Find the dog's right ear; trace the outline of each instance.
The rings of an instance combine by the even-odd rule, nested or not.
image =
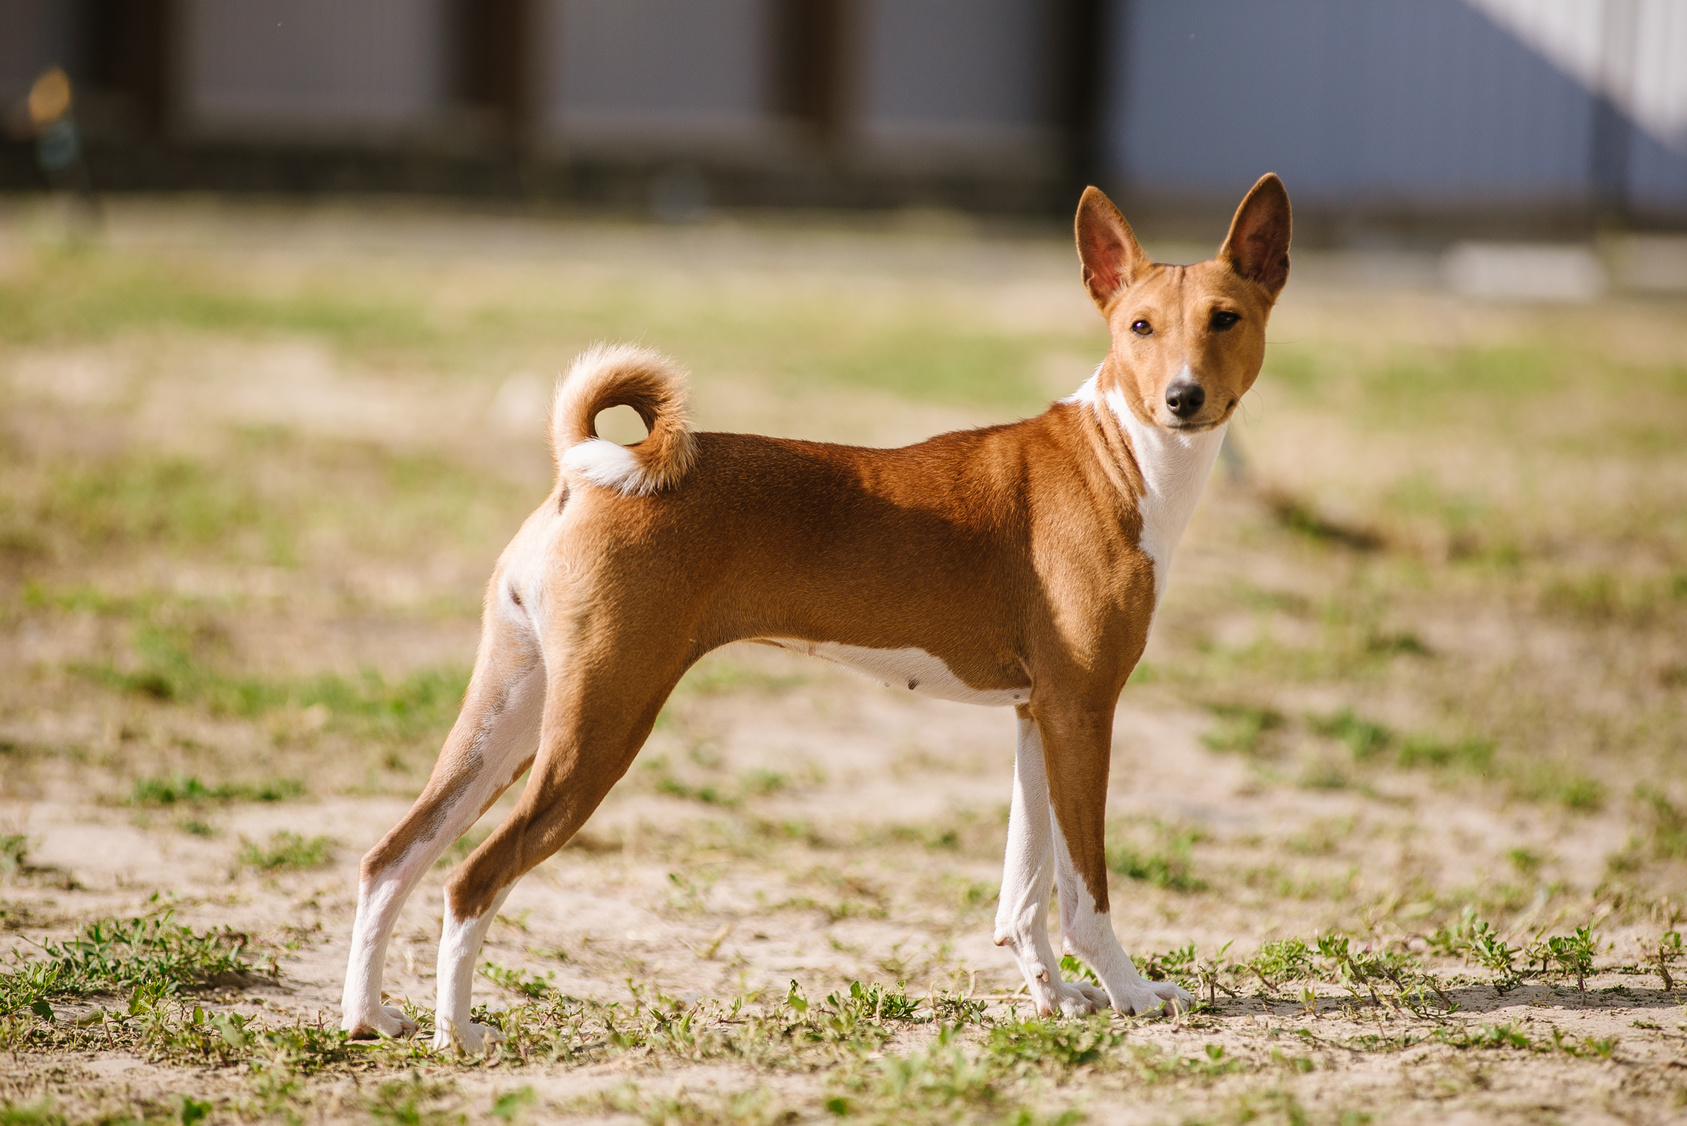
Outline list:
[[[1096,304],[1104,313],[1116,294],[1132,284],[1148,262],[1130,227],[1119,210],[1101,190],[1090,185],[1083,193],[1075,218],[1075,236],[1085,285]]]

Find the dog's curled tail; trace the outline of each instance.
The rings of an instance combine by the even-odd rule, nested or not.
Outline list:
[[[632,495],[646,496],[676,484],[685,474],[694,460],[694,439],[688,423],[686,374],[675,362],[656,352],[631,345],[596,345],[579,356],[557,388],[550,419],[551,440],[560,476],[572,483],[588,483]],[[597,437],[594,420],[602,410],[621,405],[633,407],[648,428],[648,437],[630,447]]]

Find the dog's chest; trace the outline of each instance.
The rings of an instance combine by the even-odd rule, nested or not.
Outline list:
[[[1195,434],[1183,434],[1141,424],[1116,390],[1106,394],[1107,404],[1129,435],[1144,485],[1144,492],[1137,502],[1142,525],[1139,547],[1153,562],[1156,608],[1165,591],[1173,554],[1190,522],[1224,440],[1226,425]],[[1088,401],[1094,402],[1093,388]]]
[[[965,683],[938,657],[920,648],[878,649],[832,643],[813,643],[791,639],[770,639],[773,644],[855,669],[891,687],[947,700],[984,706],[1010,706],[1026,702],[1030,694],[1029,686],[1000,689],[976,690]]]

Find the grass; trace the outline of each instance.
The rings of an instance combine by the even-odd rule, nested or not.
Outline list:
[[[42,939],[35,955],[15,955],[12,966],[0,972],[0,1012],[15,1013],[26,1008],[50,1021],[52,1001],[79,1001],[96,996],[114,996],[138,990],[153,999],[173,995],[227,977],[260,973],[260,966],[248,956],[249,938],[225,928],[199,932],[179,923],[166,911],[157,915],[103,919],[82,925],[68,940]]]
[[[171,778],[144,777],[134,780],[128,803],[138,807],[153,808],[239,801],[270,803],[287,801],[303,796],[305,783],[297,779],[272,779],[254,783],[220,783],[208,785],[195,776],[179,775]]]
[[[1589,1113],[1666,1118],[1687,1090],[1661,1063],[1666,1010],[1680,1002],[1687,670],[1675,641],[1687,631],[1686,337],[1679,309],[1613,300],[1577,315],[1292,287],[1275,319],[1267,370],[1232,432],[1244,469],[1221,474],[1196,516],[1118,725],[1108,852],[1117,930],[1147,977],[1181,981],[1205,1006],[1173,1020],[1046,1019],[1030,1011],[1007,958],[984,945],[1002,860],[1010,734],[968,714],[921,710],[817,666],[726,650],[698,662],[662,713],[651,747],[575,844],[521,885],[535,900],[493,925],[475,1000],[510,1040],[489,1062],[434,1055],[422,1042],[350,1044],[333,1028],[334,987],[315,969],[348,929],[351,894],[329,838],[273,828],[280,803],[308,795],[353,807],[359,848],[411,797],[462,696],[484,579],[509,535],[551,484],[539,415],[509,431],[490,407],[514,374],[542,384],[589,340],[639,338],[692,364],[704,425],[891,443],[940,425],[1028,414],[1081,380],[1105,344],[1058,246],[1068,317],[1008,244],[964,240],[929,252],[980,255],[960,270],[899,266],[911,240],[808,232],[587,230],[536,224],[532,258],[416,249],[380,255],[298,239],[256,254],[138,239],[64,252],[19,235],[0,270],[0,784],[19,811],[4,827],[0,1043],[18,1077],[1,1121],[527,1121],[616,1115],[649,1122],[1063,1122],[1125,1102],[1157,1121],[1384,1122],[1430,1099],[1448,1115]],[[168,869],[92,856],[54,883],[33,863],[64,851],[66,807],[169,857],[214,853],[236,870],[205,888]],[[394,1004],[426,1002],[439,876],[428,874],[392,944]],[[155,1097],[61,1072],[63,1059],[155,1066]],[[194,929],[125,902],[172,889]]]
[[[417,669],[392,682],[372,669],[355,678],[324,672],[305,677],[282,679],[223,671],[218,633],[202,619],[178,621],[161,614],[141,619],[133,628],[131,660],[78,664],[73,671],[102,687],[168,704],[194,706],[216,716],[252,718],[283,711],[302,713],[318,708],[331,725],[358,736],[407,741],[442,733],[454,720],[467,684],[466,670]],[[168,789],[161,789],[155,804],[169,804]],[[148,804],[140,791],[136,791],[137,804]]]
[[[1192,848],[1203,836],[1195,829],[1158,826],[1159,842],[1148,848],[1139,848],[1117,831],[1111,834],[1106,850],[1107,867],[1111,872],[1129,879],[1181,892],[1201,891],[1208,885],[1193,873]]]
[[[304,870],[325,867],[332,859],[336,843],[333,838],[323,835],[307,837],[289,830],[281,830],[272,834],[264,844],[243,840],[236,861],[243,866],[264,872],[275,872],[285,870]]]
[[[90,249],[76,254],[37,254],[25,270],[0,280],[0,318],[11,341],[48,345],[69,339],[101,341],[139,330],[316,338],[350,356],[460,371],[486,356],[563,338],[576,350],[597,338],[659,337],[664,346],[718,368],[750,366],[786,381],[878,389],[910,397],[1027,408],[1047,398],[1034,366],[1038,353],[1051,345],[1096,347],[1097,331],[1028,333],[954,324],[939,301],[910,295],[863,321],[836,317],[835,303],[798,287],[760,288],[751,302],[734,286],[707,287],[657,300],[643,278],[595,279],[590,287],[552,284],[490,289],[469,303],[446,308],[420,279],[387,272],[378,291],[335,268],[319,269],[285,293],[266,292],[245,273]]]

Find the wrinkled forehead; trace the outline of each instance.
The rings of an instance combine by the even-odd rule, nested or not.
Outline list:
[[[1150,305],[1161,308],[1185,304],[1207,306],[1220,298],[1247,309],[1261,304],[1261,289],[1238,275],[1228,263],[1215,258],[1189,265],[1154,263],[1125,293],[1119,307]]]

